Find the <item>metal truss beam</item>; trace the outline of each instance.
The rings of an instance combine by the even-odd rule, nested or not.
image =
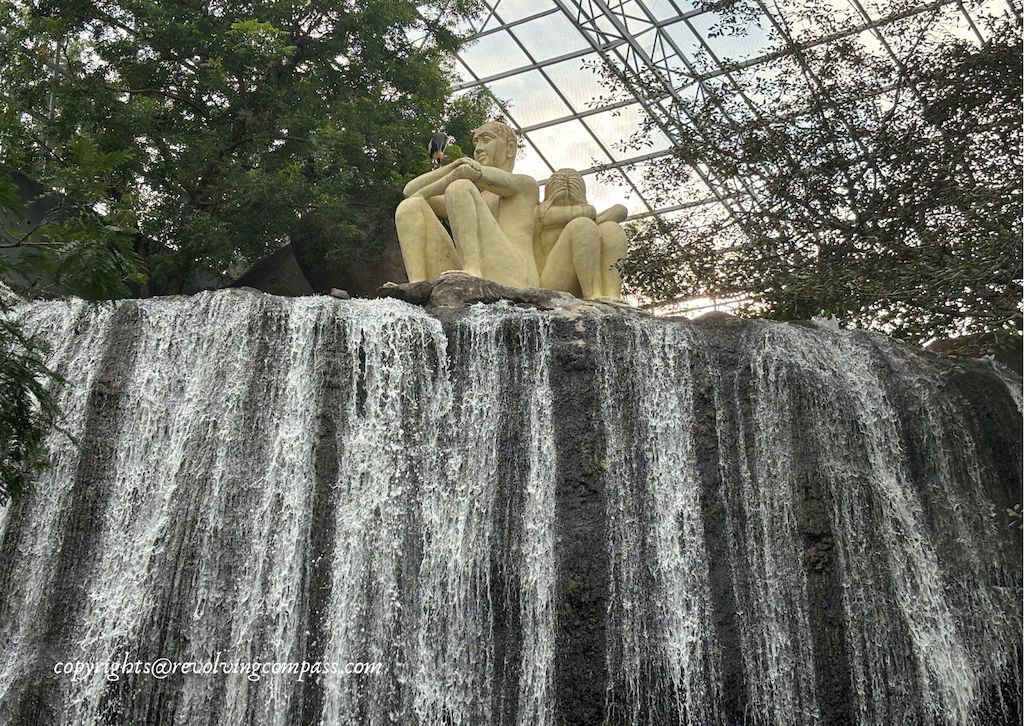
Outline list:
[[[755,67],[791,54],[794,48],[806,51],[882,27],[886,25],[955,4],[962,7],[960,0],[938,0],[878,19],[871,19],[849,28],[751,57],[742,61],[728,62],[716,60],[714,69],[701,72],[695,71],[686,74],[689,83],[699,83],[739,71]],[[594,52],[593,48],[582,50],[554,57],[528,65],[514,67],[496,74],[458,85],[455,90],[463,90],[503,79],[520,73],[588,55]],[[662,29],[681,23],[685,24],[705,49],[709,48],[703,35],[695,29],[689,19],[705,13],[681,13],[669,20],[652,23],[651,27]],[[505,30],[502,25],[471,37],[475,39]],[[609,44],[608,49],[621,46],[624,42],[620,40]],[[551,11],[546,11],[543,16],[551,15]],[[976,28],[972,18],[971,27]],[[979,32],[978,37],[983,41]]]
[[[778,45],[740,61],[723,60],[692,20],[715,12],[711,9],[684,10],[676,0],[668,0],[672,15],[656,18],[646,0],[551,0],[555,5],[508,23],[500,15],[501,0],[483,0],[487,17],[476,27],[478,39],[504,33],[529,62],[482,78],[474,72],[469,54],[462,59],[472,78],[457,88],[467,90],[535,71],[569,110],[519,128],[548,169],[555,171],[545,154],[530,138],[530,133],[577,121],[607,160],[595,159],[595,164],[581,172],[586,175],[615,171],[648,209],[633,215],[631,219],[718,203],[741,229],[749,205],[765,206],[756,179],[717,183],[711,170],[698,163],[690,167],[711,192],[713,197],[669,205],[655,204],[624,171],[629,167],[668,155],[674,145],[696,133],[698,143],[702,137],[694,122],[695,93],[714,102],[728,126],[740,130],[742,123],[772,123],[838,109],[858,99],[832,100],[806,61],[805,53],[870,31],[900,76],[906,69],[882,31],[888,25],[954,6],[979,44],[986,40],[964,0],[935,0],[873,18],[860,0],[846,0],[857,14],[851,27],[798,40],[779,0],[753,0]],[[806,108],[780,114],[747,96],[740,73],[787,56],[794,57],[814,97]],[[592,116],[638,105],[668,141],[669,147],[615,159],[608,142],[594,131]],[[547,69],[554,65],[588,57],[596,58],[624,83],[626,93],[614,99],[600,98],[587,108],[577,108],[553,80]],[[544,59],[535,58],[524,41],[525,34],[559,12],[574,25],[589,47]],[[669,30],[683,27],[699,44],[695,55],[688,55]],[[708,84],[721,78],[739,105],[726,107]],[[866,102],[903,87],[900,81],[864,93],[858,100]],[[835,124],[850,124],[842,112],[835,114]],[[1014,0],[1006,0],[1015,17],[1021,17]],[[854,135],[860,153],[864,153],[863,142]],[[634,85],[637,79],[643,79],[643,91]],[[503,108],[510,122],[516,124],[514,116]]]

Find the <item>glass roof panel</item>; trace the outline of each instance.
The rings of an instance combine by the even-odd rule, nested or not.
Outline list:
[[[797,60],[791,56],[777,59],[770,64],[760,64],[730,72],[730,76],[742,89],[747,98],[766,115],[779,115],[806,108],[810,92],[810,88]],[[726,78],[720,77],[715,82],[724,82]],[[784,82],[784,90],[780,83]]]
[[[955,37],[975,43],[979,42],[975,30],[982,38],[986,37],[976,23],[968,22],[968,18],[956,5],[943,8],[936,24],[936,29],[932,36],[939,36],[938,40],[945,37]],[[886,27],[885,31],[890,30]]]
[[[625,206],[630,215],[648,209],[637,197],[636,193],[632,190],[624,176],[617,171],[601,174],[594,173],[583,176],[587,189],[587,200],[599,214],[617,203]]]
[[[500,0],[495,5],[496,13],[506,24],[515,22],[524,18],[548,11],[557,8],[553,0]]]
[[[619,37],[619,33],[616,29],[614,22],[604,15],[599,15],[591,19],[591,21],[587,26],[588,30],[595,31],[602,35],[607,35],[613,37]]]
[[[649,133],[648,137],[649,145],[643,149],[644,153],[667,152],[672,146],[672,144],[664,132],[656,128]]]
[[[528,135],[532,142],[542,149],[546,157],[556,169],[568,167],[581,170],[611,161],[578,120],[572,120],[558,125],[532,131]]]
[[[857,27],[863,22],[863,18],[849,0],[821,0],[820,11],[812,15],[803,15],[791,18],[786,27],[797,42],[810,42],[814,40]]]
[[[655,0],[646,0],[645,5],[658,21],[663,21],[677,16],[679,11],[686,12],[693,10],[694,6],[691,0]]]
[[[474,80],[473,75],[461,58],[458,58],[454,65],[454,70],[457,76],[460,78],[463,83],[468,83]]]
[[[650,162],[641,162],[636,164],[621,168],[619,171],[626,177],[629,182],[643,193],[646,198],[653,198],[648,189],[648,183],[645,175],[650,165]],[[640,209],[630,209],[631,214],[638,213],[644,211]]]
[[[517,173],[530,175],[539,180],[545,179],[554,171],[545,162],[541,157],[531,140],[528,136],[522,139],[523,142],[517,156],[514,171]]]
[[[983,1],[971,4],[971,10],[970,14],[977,24],[979,19],[990,18],[997,18],[1012,13],[1019,18],[1019,3],[1014,5],[1012,0],[981,0]],[[982,28],[982,35],[987,38],[987,35]]]
[[[690,29],[686,22],[680,21],[667,26],[663,30],[675,45],[678,50],[699,73],[711,70],[714,66],[712,61],[698,39]],[[678,70],[683,71],[683,65],[680,61]]]
[[[509,69],[529,65],[529,60],[518,47],[506,31],[503,31],[482,36],[462,51],[461,56],[464,63],[480,77],[490,76]]]
[[[743,34],[733,34],[723,29],[721,17],[714,13],[706,13],[691,19],[694,30],[701,35],[715,56],[723,63],[742,61],[771,51],[775,49],[765,28],[770,26],[767,19],[762,19],[759,24],[746,24]]]
[[[517,123],[525,127],[550,118],[564,116],[571,112],[570,108],[562,101],[549,82],[536,69],[494,82],[488,85],[494,95],[502,99],[507,99],[507,107]]]
[[[596,54],[592,54],[576,59],[568,60],[548,66],[545,70],[552,82],[559,87],[562,92],[569,100],[576,111],[583,111],[591,107],[601,88],[599,75],[594,64],[600,60]]]
[[[871,18],[884,18],[893,12],[895,3],[894,0],[859,0],[860,4]]]
[[[649,25],[645,24],[632,33],[633,38],[638,47],[651,58],[652,62],[657,63],[663,59],[666,55],[667,47],[660,43],[660,35],[657,30]]]
[[[588,49],[590,45],[578,30],[564,14],[559,13],[540,18],[515,27],[513,31],[536,61],[542,61],[576,51]]]
[[[638,102],[629,106],[613,110],[605,111],[589,116],[584,121],[609,150],[614,160],[618,161],[632,157],[636,154],[636,150],[624,148],[624,144],[633,136],[647,116]]]
[[[628,0],[619,7],[616,7],[618,17],[620,21],[630,33],[635,34],[640,33],[651,25],[651,17],[648,11],[634,0]]]

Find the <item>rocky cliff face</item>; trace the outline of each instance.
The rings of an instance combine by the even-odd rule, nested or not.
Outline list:
[[[541,311],[501,304],[428,312],[399,301],[345,301],[223,292],[91,308],[79,303],[34,303],[19,310],[26,323],[53,342],[53,363],[69,381],[60,396],[78,446],[54,433],[55,465],[33,493],[0,515],[0,654],[0,723],[453,724],[695,724],[850,725],[1018,723],[1020,714],[1021,544],[1005,510],[1019,500],[1021,459],[1020,381],[987,363],[946,359],[872,335],[762,322],[651,320],[592,305]],[[217,662],[218,673],[71,677],[54,671],[59,660],[155,662]],[[307,675],[230,673],[233,662],[383,663],[380,673]]]

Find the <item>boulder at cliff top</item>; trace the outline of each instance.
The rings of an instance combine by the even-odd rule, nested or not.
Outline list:
[[[399,299],[412,304],[449,311],[462,309],[475,304],[505,302],[515,305],[543,310],[585,310],[599,314],[610,314],[621,313],[644,314],[635,308],[618,302],[579,299],[568,293],[542,288],[513,288],[459,271],[448,271],[436,278],[414,283],[386,283],[377,290],[378,297]]]

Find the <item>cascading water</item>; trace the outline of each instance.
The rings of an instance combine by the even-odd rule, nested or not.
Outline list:
[[[382,724],[492,726],[761,724],[777,726],[998,725],[1020,718],[1021,538],[1004,513],[1020,490],[1020,383],[980,363],[954,363],[866,334],[766,323],[692,323],[479,306],[438,318],[407,304],[221,292],[96,307],[77,302],[26,303],[17,314],[52,346],[50,364],[68,380],[59,392],[66,432],[50,436],[54,467],[39,477],[34,491],[0,514],[0,724]],[[214,674],[69,674],[54,672],[62,661],[220,662]],[[222,664],[251,663],[381,663],[378,673],[252,674]]]
[[[1019,550],[1007,544],[1006,517],[991,499],[1018,493],[1019,443],[1004,453],[1012,463],[1000,471],[980,438],[1000,426],[1019,433],[1019,412],[1002,400],[1002,420],[977,421],[981,413],[950,380],[956,369],[876,336],[761,323],[747,325],[724,345],[722,331],[646,322],[630,324],[620,346],[605,345],[604,415],[610,436],[609,524],[612,565],[610,613],[620,626],[610,653],[609,709],[622,723],[923,724],[1013,723],[1019,706],[1020,579]],[[997,687],[1006,682],[1018,684],[1012,705]]]

